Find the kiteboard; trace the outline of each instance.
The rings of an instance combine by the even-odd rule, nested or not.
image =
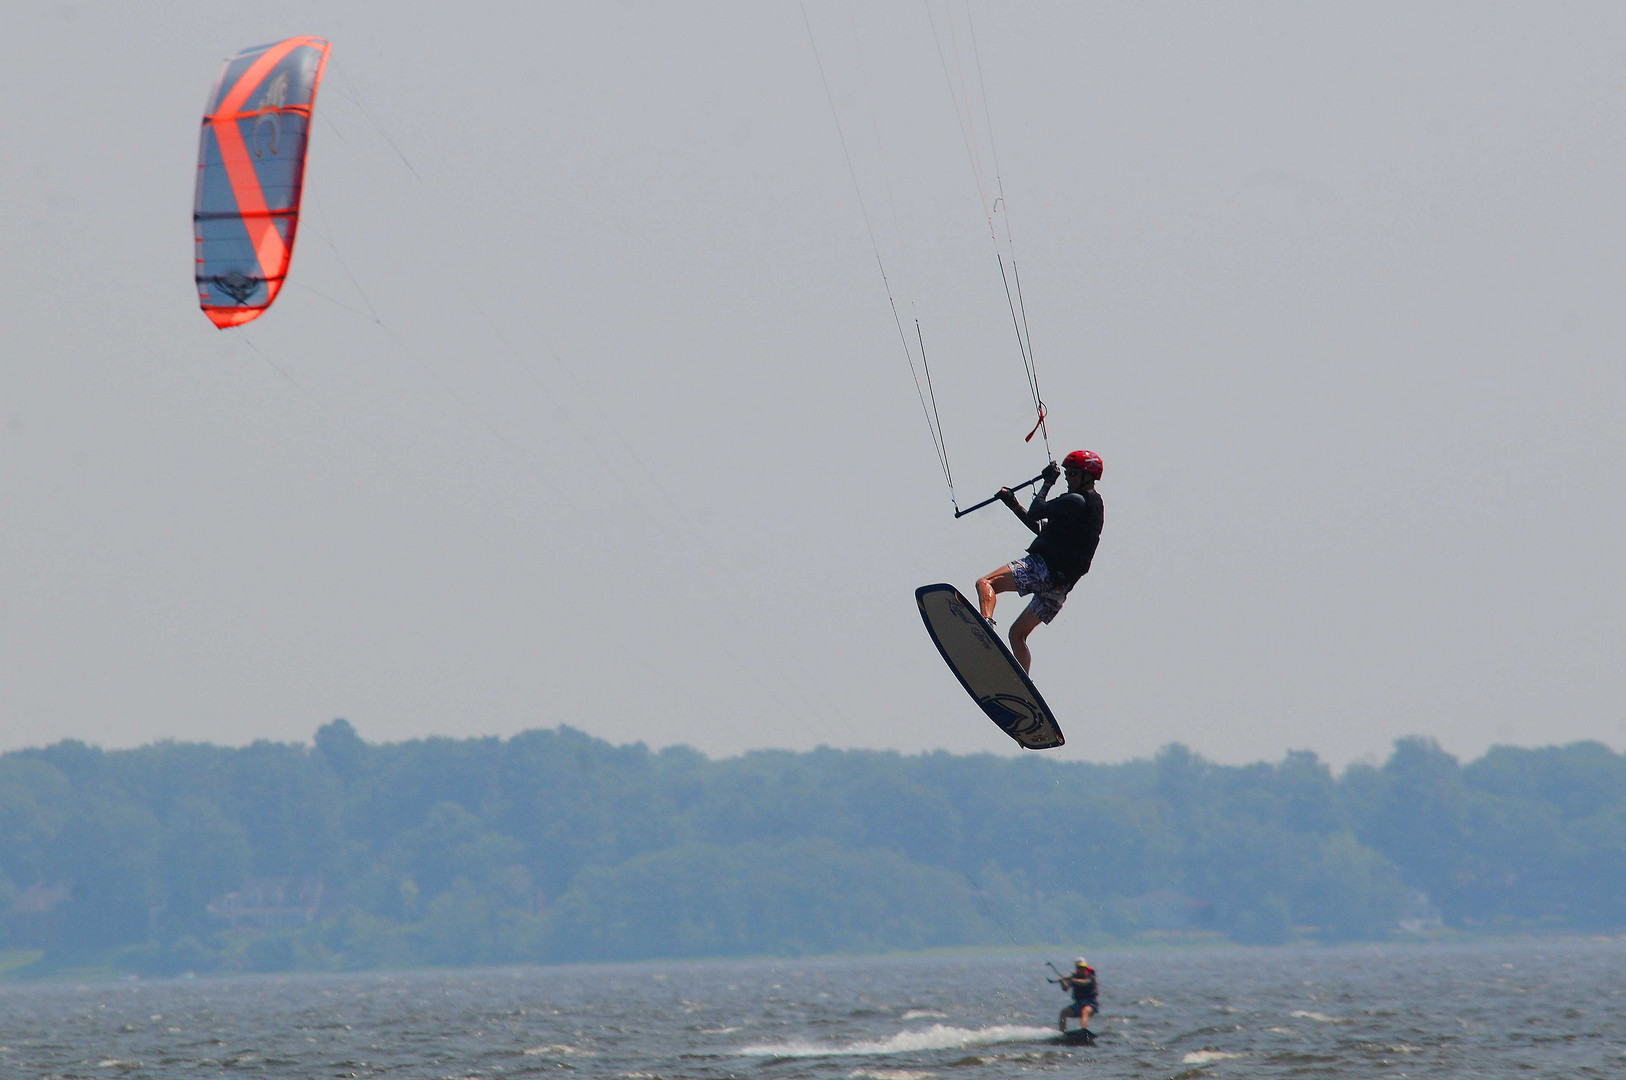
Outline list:
[[[969,694],[991,720],[1024,748],[1038,750],[1063,746],[1065,739],[1053,714],[1022,667],[979,611],[951,584],[931,584],[916,589],[917,604],[926,627],[943,658]]]
[[[1075,1028],[1061,1033],[1052,1041],[1066,1045],[1095,1045],[1097,1035],[1088,1028]]]

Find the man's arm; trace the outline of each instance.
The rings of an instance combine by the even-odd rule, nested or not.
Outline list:
[[[1015,495],[1009,488],[1002,488],[997,496],[1035,535],[1042,529],[1038,520],[1032,516],[1031,512],[1022,508]]]
[[[1059,476],[1059,470],[1053,462],[1042,472],[1043,482],[1026,511],[1022,509],[1013,492],[1008,488],[1002,488],[998,496],[1027,527],[1036,535],[1041,529],[1040,521],[1044,515],[1037,512],[1042,509],[1048,493]]]

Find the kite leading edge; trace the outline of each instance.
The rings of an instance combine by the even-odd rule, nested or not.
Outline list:
[[[307,35],[244,50],[227,62],[209,99],[202,122],[194,209],[195,269],[200,306],[216,327],[224,328],[245,324],[261,315],[275,299],[286,276],[297,229],[310,123],[317,91],[331,49],[327,40]]]

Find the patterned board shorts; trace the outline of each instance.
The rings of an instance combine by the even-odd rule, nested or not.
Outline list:
[[[1028,555],[1009,564],[1018,588],[1018,595],[1033,595],[1028,607],[1043,623],[1048,624],[1058,615],[1068,594],[1068,589],[1059,587],[1054,582],[1045,563],[1034,555]]]

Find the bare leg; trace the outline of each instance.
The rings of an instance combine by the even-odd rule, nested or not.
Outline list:
[[[1094,1011],[1092,1006],[1086,1005],[1082,1007],[1080,1017],[1082,1028],[1087,1030],[1089,1026],[1089,1021],[1092,1016]]]
[[[996,603],[996,593],[1017,591],[1018,586],[1010,566],[1006,564],[979,579],[976,584],[982,617],[990,620],[994,614]]]
[[[1023,611],[1013,623],[1009,632],[1009,639],[1012,653],[1025,670],[1031,672],[1031,655],[1026,642],[1029,635],[1042,622],[1030,608]]]
[[[1059,1014],[1058,1023],[1058,1030],[1064,1033],[1066,1032],[1066,1021],[1070,1013],[1070,1007],[1064,1007]]]

